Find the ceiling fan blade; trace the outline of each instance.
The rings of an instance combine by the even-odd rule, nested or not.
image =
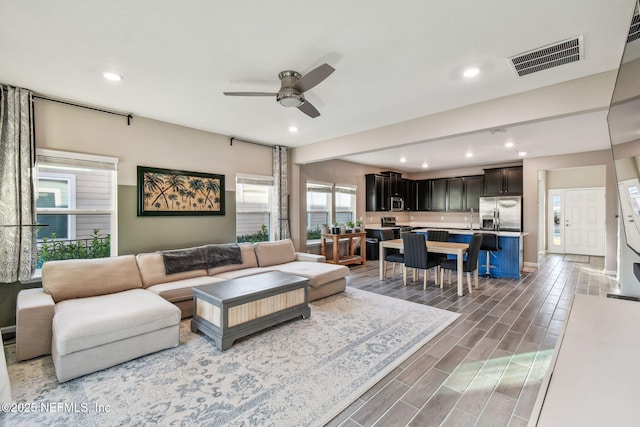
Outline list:
[[[229,96],[276,96],[277,94],[278,93],[257,92],[223,92],[224,95]]]
[[[320,83],[324,80],[331,74],[336,70],[329,65],[325,63],[316,68],[303,76],[298,81],[294,87],[299,91],[304,92],[314,87]]]
[[[297,107],[298,109],[310,117],[313,118],[320,116],[319,112],[312,104],[305,100],[305,102],[301,105]]]

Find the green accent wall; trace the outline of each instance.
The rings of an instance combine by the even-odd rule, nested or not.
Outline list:
[[[118,185],[118,255],[133,254],[162,250],[182,248],[211,243],[228,243],[236,241],[235,204],[235,192],[225,192],[225,215],[202,216],[137,217],[137,186]]]

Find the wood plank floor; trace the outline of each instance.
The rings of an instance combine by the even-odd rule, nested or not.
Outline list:
[[[577,293],[603,296],[618,289],[616,279],[603,274],[604,258],[590,256],[588,263],[565,261],[561,255],[546,255],[534,272],[524,274],[521,280],[480,278],[480,287],[469,296],[457,297],[454,283],[441,290],[435,287],[432,274],[427,291],[422,289],[422,275],[416,283],[403,287],[401,268],[381,282],[378,276],[378,261],[371,261],[365,266],[352,267],[348,286],[461,313],[461,317],[361,397],[332,421],[328,426],[460,426],[526,426],[573,296]]]

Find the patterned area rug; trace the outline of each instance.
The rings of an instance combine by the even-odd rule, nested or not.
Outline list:
[[[47,356],[24,362],[15,362],[15,345],[6,346],[8,366],[15,403],[28,404],[30,412],[0,413],[8,426],[58,425],[73,426],[136,425],[184,425],[247,426],[262,425],[285,426],[322,425],[330,420],[459,316],[455,313],[350,288],[346,292],[311,303],[311,318],[286,323],[238,341],[227,351],[219,352],[212,341],[202,335],[191,333],[189,319],[181,323],[180,346],[166,350],[61,384],[56,381],[51,357]]]
[[[580,255],[566,254],[562,257],[564,261],[582,263],[589,263],[590,261],[590,257],[585,255]]]

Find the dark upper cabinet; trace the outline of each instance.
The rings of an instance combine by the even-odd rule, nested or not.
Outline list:
[[[387,211],[390,209],[389,205],[389,176],[377,174],[365,174],[366,192],[366,211]]]
[[[523,174],[522,167],[518,166],[519,167],[512,167],[496,169],[485,169],[483,192],[484,196],[517,195],[521,195],[523,191]]]
[[[513,168],[508,168],[504,169],[505,174],[504,193],[502,194],[511,195],[522,195],[523,191],[523,167],[515,167]]]
[[[411,211],[417,210],[417,202],[416,181],[411,180],[407,179],[401,179],[401,187],[402,189],[401,194],[404,199],[404,210]]]
[[[416,210],[421,211],[426,211],[430,210],[430,180],[417,180],[416,183],[416,193],[417,205]]]
[[[501,195],[503,186],[503,173],[502,169],[489,169],[485,170],[483,186],[483,195],[488,196]]]
[[[429,206],[431,211],[446,211],[447,205],[447,183],[448,179],[435,179],[430,181],[431,184],[430,189],[430,201]]]
[[[463,202],[464,178],[448,178],[447,181],[447,211],[463,211]]]
[[[464,177],[464,203],[463,210],[466,211],[473,209],[477,212],[479,211],[479,199],[482,194],[483,182],[483,175],[476,176]]]
[[[389,196],[403,196],[403,191],[401,175],[400,173],[392,172],[384,172],[383,175],[388,175],[389,179]]]

